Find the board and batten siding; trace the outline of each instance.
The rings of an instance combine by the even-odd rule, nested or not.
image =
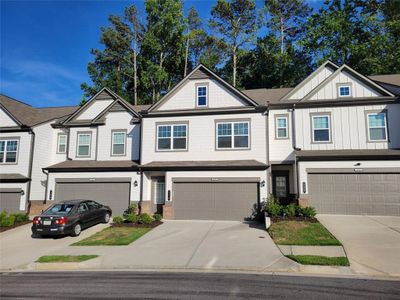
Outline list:
[[[294,160],[294,156],[292,135],[292,125],[291,114],[292,114],[290,109],[283,109],[281,110],[270,110],[268,115],[269,131],[269,161],[280,162],[291,160]],[[288,138],[280,139],[276,139],[276,116],[282,116],[287,116],[288,120]]]
[[[377,149],[400,148],[400,134],[397,132],[400,127],[400,104],[390,104],[388,105],[349,106],[341,107],[317,108],[295,109],[296,131],[296,146],[303,150],[330,150],[353,149]],[[368,142],[367,129],[366,112],[371,111],[383,111],[386,110],[387,114],[389,137],[390,142]],[[311,116],[314,113],[330,113],[331,117],[331,143],[312,143]]]
[[[179,88],[174,93],[167,101],[159,106],[156,110],[159,111],[172,110],[196,109],[196,86],[204,84],[208,87],[208,108],[240,107],[246,106],[247,104],[237,96],[232,93],[225,88],[220,85],[216,80],[210,79],[199,79],[195,80],[189,80]]]
[[[111,112],[106,115],[106,120],[105,125],[99,126],[98,131],[98,153],[97,160],[139,160],[140,136],[140,124],[131,124],[132,116],[129,112],[123,111],[125,112]],[[116,130],[125,130],[127,134],[126,139],[126,148],[125,155],[121,156],[112,156],[111,148],[112,146],[112,131]]]
[[[0,127],[8,127],[17,126],[17,123],[4,111],[0,107]]]
[[[160,118],[146,118],[142,120],[143,131],[142,148],[142,165],[153,161],[191,161],[224,160],[256,160],[260,162],[266,163],[267,159],[266,138],[266,117],[258,113],[245,113],[247,114],[217,115],[185,116]],[[250,121],[250,149],[220,150],[216,150],[216,120],[221,121]],[[188,122],[188,138],[187,151],[156,151],[156,124],[161,122],[180,123]]]

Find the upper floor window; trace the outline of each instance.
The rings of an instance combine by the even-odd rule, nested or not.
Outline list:
[[[368,140],[371,141],[386,141],[387,139],[387,130],[386,113],[382,112],[380,113],[371,113],[367,114],[368,132]]]
[[[80,157],[90,157],[91,136],[91,133],[78,133],[77,153],[77,156]]]
[[[187,124],[173,124],[169,125],[157,125],[157,151],[183,150],[187,150]]]
[[[217,149],[249,149],[249,122],[247,121],[245,122],[223,122],[217,123]]]
[[[197,107],[204,107],[208,105],[208,98],[207,87],[206,85],[202,86],[204,85],[200,86],[197,86]]]
[[[313,142],[319,143],[320,142],[329,142],[331,141],[330,132],[330,115],[316,115],[312,116],[312,136]]]
[[[349,85],[338,85],[338,91],[339,97],[350,97],[351,95],[351,86]]]
[[[277,116],[275,120],[276,131],[275,133],[276,139],[284,139],[288,138],[288,117],[286,116]]]
[[[115,156],[123,156],[125,155],[126,147],[126,132],[124,131],[113,131],[112,134],[112,155]]]
[[[57,153],[63,154],[61,153],[66,153],[67,137],[67,135],[65,134],[60,134],[58,135],[57,148]]]
[[[19,140],[17,139],[11,139],[7,140],[0,140],[0,163],[17,163],[17,156],[18,152]]]

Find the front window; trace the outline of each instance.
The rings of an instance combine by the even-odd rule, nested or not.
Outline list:
[[[0,140],[0,163],[16,163],[17,161],[17,157],[19,141],[15,139],[9,140]]]
[[[277,117],[276,120],[276,138],[279,139],[283,139],[288,138],[288,117]]]
[[[338,87],[339,97],[350,97],[351,95],[351,87],[348,85],[339,85]]]
[[[177,124],[175,125],[157,125],[157,150],[161,151],[176,150],[187,150],[187,124]]]
[[[207,106],[207,86],[198,86],[197,89],[197,105],[198,107]]]
[[[63,134],[59,134],[58,137],[57,149],[57,153],[66,153],[67,137],[67,135]]]
[[[312,116],[312,124],[313,138],[313,142],[330,142],[330,116],[328,115],[321,115],[317,116]]]
[[[91,134],[89,133],[80,133],[82,134],[78,134],[78,143],[77,156],[80,157],[89,157],[90,155],[91,136]]]
[[[368,121],[367,119],[368,125],[368,133],[369,141],[386,141],[387,139],[386,117],[386,113],[371,113],[367,115]]]
[[[225,122],[223,123],[217,123],[217,149],[249,149],[249,122]]]
[[[126,132],[122,131],[114,131],[112,134],[112,155],[118,155],[122,156],[125,155],[125,150],[126,136]]]

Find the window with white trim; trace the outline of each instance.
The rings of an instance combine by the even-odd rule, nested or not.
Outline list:
[[[216,124],[216,133],[217,139],[216,143],[217,149],[249,149],[249,122],[221,122]]]
[[[160,151],[183,150],[187,150],[187,130],[188,124],[173,124],[169,125],[165,125],[157,125],[157,150]]]
[[[349,85],[339,85],[338,88],[338,93],[339,97],[350,97],[351,95],[351,86]]]
[[[91,139],[91,133],[78,133],[77,153],[77,157],[90,157]]]
[[[207,92],[207,86],[197,86],[197,106],[199,107],[203,107],[208,105]]]
[[[312,136],[313,142],[317,143],[324,142],[329,142],[331,141],[330,132],[330,115],[316,115],[312,116]]]
[[[66,153],[67,137],[67,135],[65,134],[60,134],[58,135],[57,148],[57,153],[64,154],[62,153]]]
[[[115,156],[123,156],[127,153],[125,153],[126,145],[126,132],[124,131],[113,131],[112,134],[112,155]]]
[[[288,138],[288,117],[286,116],[278,116],[280,117],[276,117],[276,138],[279,139],[284,139]]]
[[[19,140],[17,139],[11,139],[7,140],[0,140],[0,163],[17,163],[18,150],[19,146]]]
[[[380,113],[369,113],[367,114],[368,134],[368,140],[371,141],[386,141],[387,139],[387,130],[386,113],[382,112]]]

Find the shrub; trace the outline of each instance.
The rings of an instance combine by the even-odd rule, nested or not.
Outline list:
[[[15,216],[13,215],[9,215],[7,216],[2,218],[1,222],[0,223],[0,227],[9,227],[13,225],[14,225],[15,221]]]
[[[283,207],[283,214],[287,216],[288,217],[294,217],[296,216],[297,208],[298,206],[296,204],[292,203],[288,205]]]
[[[4,209],[0,214],[0,223],[2,223],[3,219],[5,219],[7,217],[7,213]]]
[[[122,224],[124,221],[123,217],[121,216],[117,216],[113,217],[113,223],[118,224]]]
[[[154,220],[151,216],[146,213],[145,213],[138,215],[138,223],[143,224],[151,224]]]
[[[314,207],[309,206],[309,207],[302,208],[302,214],[304,217],[308,217],[311,218],[315,217],[316,213],[316,211]]]
[[[29,220],[29,216],[25,213],[16,213],[12,215],[15,216],[15,223],[20,223],[25,222]]]
[[[130,223],[136,223],[138,220],[138,216],[135,214],[129,214],[125,216],[126,221]]]
[[[269,216],[273,216],[273,217],[281,215],[283,206],[279,203],[279,199],[271,194],[270,194],[267,199],[267,200],[264,205],[264,210]]]
[[[154,220],[157,221],[161,221],[162,217],[162,215],[161,214],[157,214],[157,213],[153,215]]]
[[[123,215],[125,218],[129,215],[133,214],[136,215],[137,213],[137,204],[133,203],[124,211]]]

